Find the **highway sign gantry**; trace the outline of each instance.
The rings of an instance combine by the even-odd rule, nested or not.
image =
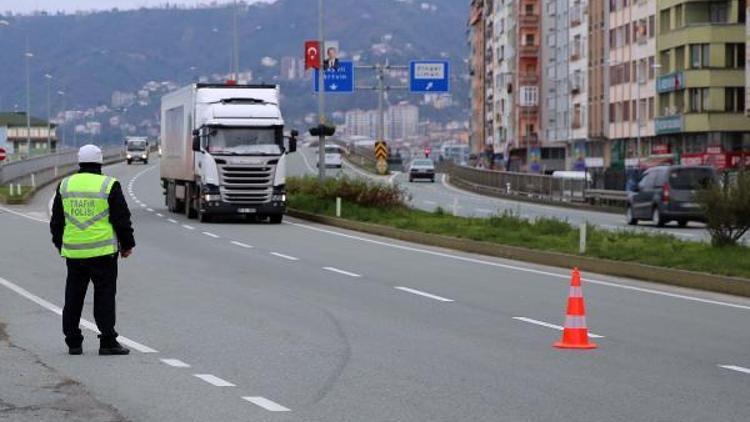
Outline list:
[[[337,69],[332,68],[324,71],[324,77],[325,93],[338,93],[349,94],[354,92],[355,86],[354,67],[352,61],[340,61]],[[316,69],[315,71],[314,84],[314,91],[319,93],[319,74],[320,70]]]
[[[450,67],[448,61],[442,61],[431,60],[427,61],[411,61],[409,68],[410,81],[409,88],[412,93],[444,93],[450,91]]]

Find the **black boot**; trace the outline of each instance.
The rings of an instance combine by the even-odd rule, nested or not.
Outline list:
[[[83,337],[81,336],[72,336],[66,339],[66,343],[69,349],[69,355],[83,355],[82,345]]]
[[[128,355],[131,351],[121,345],[116,341],[116,337],[105,337],[99,336],[100,340],[100,344],[99,355]]]

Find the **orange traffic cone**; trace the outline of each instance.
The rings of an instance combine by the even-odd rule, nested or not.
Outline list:
[[[593,349],[598,348],[596,344],[589,342],[588,331],[586,321],[584,299],[582,291],[580,273],[576,267],[572,273],[572,277],[563,334],[561,341],[555,343],[553,347],[569,349]]]

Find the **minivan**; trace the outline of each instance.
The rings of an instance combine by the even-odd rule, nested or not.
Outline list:
[[[680,227],[685,227],[691,221],[705,222],[705,214],[701,206],[696,199],[696,192],[716,182],[716,173],[712,167],[698,166],[662,166],[648,169],[642,175],[634,191],[629,193],[626,220],[629,225],[635,225],[640,221],[651,221],[655,225],[661,227],[672,221],[676,221]]]

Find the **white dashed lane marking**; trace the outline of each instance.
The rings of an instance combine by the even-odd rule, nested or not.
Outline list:
[[[535,325],[555,329],[560,331],[564,330],[564,327],[558,325],[545,322],[529,318],[523,317],[513,317],[513,319],[519,321],[524,322]],[[605,338],[603,336],[589,332],[589,338]]]
[[[251,397],[247,396],[245,397],[241,397],[245,400],[269,411],[274,412],[287,412],[291,410],[287,408],[263,397]]]
[[[351,277],[357,278],[361,277],[361,275],[347,271],[339,269],[332,267],[323,267],[324,270],[344,275]]]
[[[252,249],[253,247],[253,246],[240,242],[236,241],[232,241],[231,244],[247,249]]]
[[[210,374],[194,374],[194,376],[212,385],[219,387],[235,387],[236,385],[230,382]]]
[[[216,238],[214,239],[220,238],[220,236],[210,232],[202,232],[203,235],[213,238]]]
[[[277,257],[287,260],[292,261],[299,261],[299,258],[283,254],[276,252],[271,252],[270,254]]]
[[[175,220],[170,218],[171,219],[167,219],[167,221],[171,223],[175,224],[179,223]]]
[[[195,227],[185,224],[183,224],[182,227],[188,230],[195,230]]]
[[[750,374],[750,368],[740,367],[742,366],[728,365],[719,365],[719,367],[737,372],[743,373],[746,374]]]
[[[398,286],[394,289],[417,295],[425,297],[442,302],[454,302],[454,300],[432,294],[422,291],[406,287]]]
[[[191,366],[190,365],[180,360],[176,359],[161,359],[162,362],[170,366],[178,368],[188,368]]]

